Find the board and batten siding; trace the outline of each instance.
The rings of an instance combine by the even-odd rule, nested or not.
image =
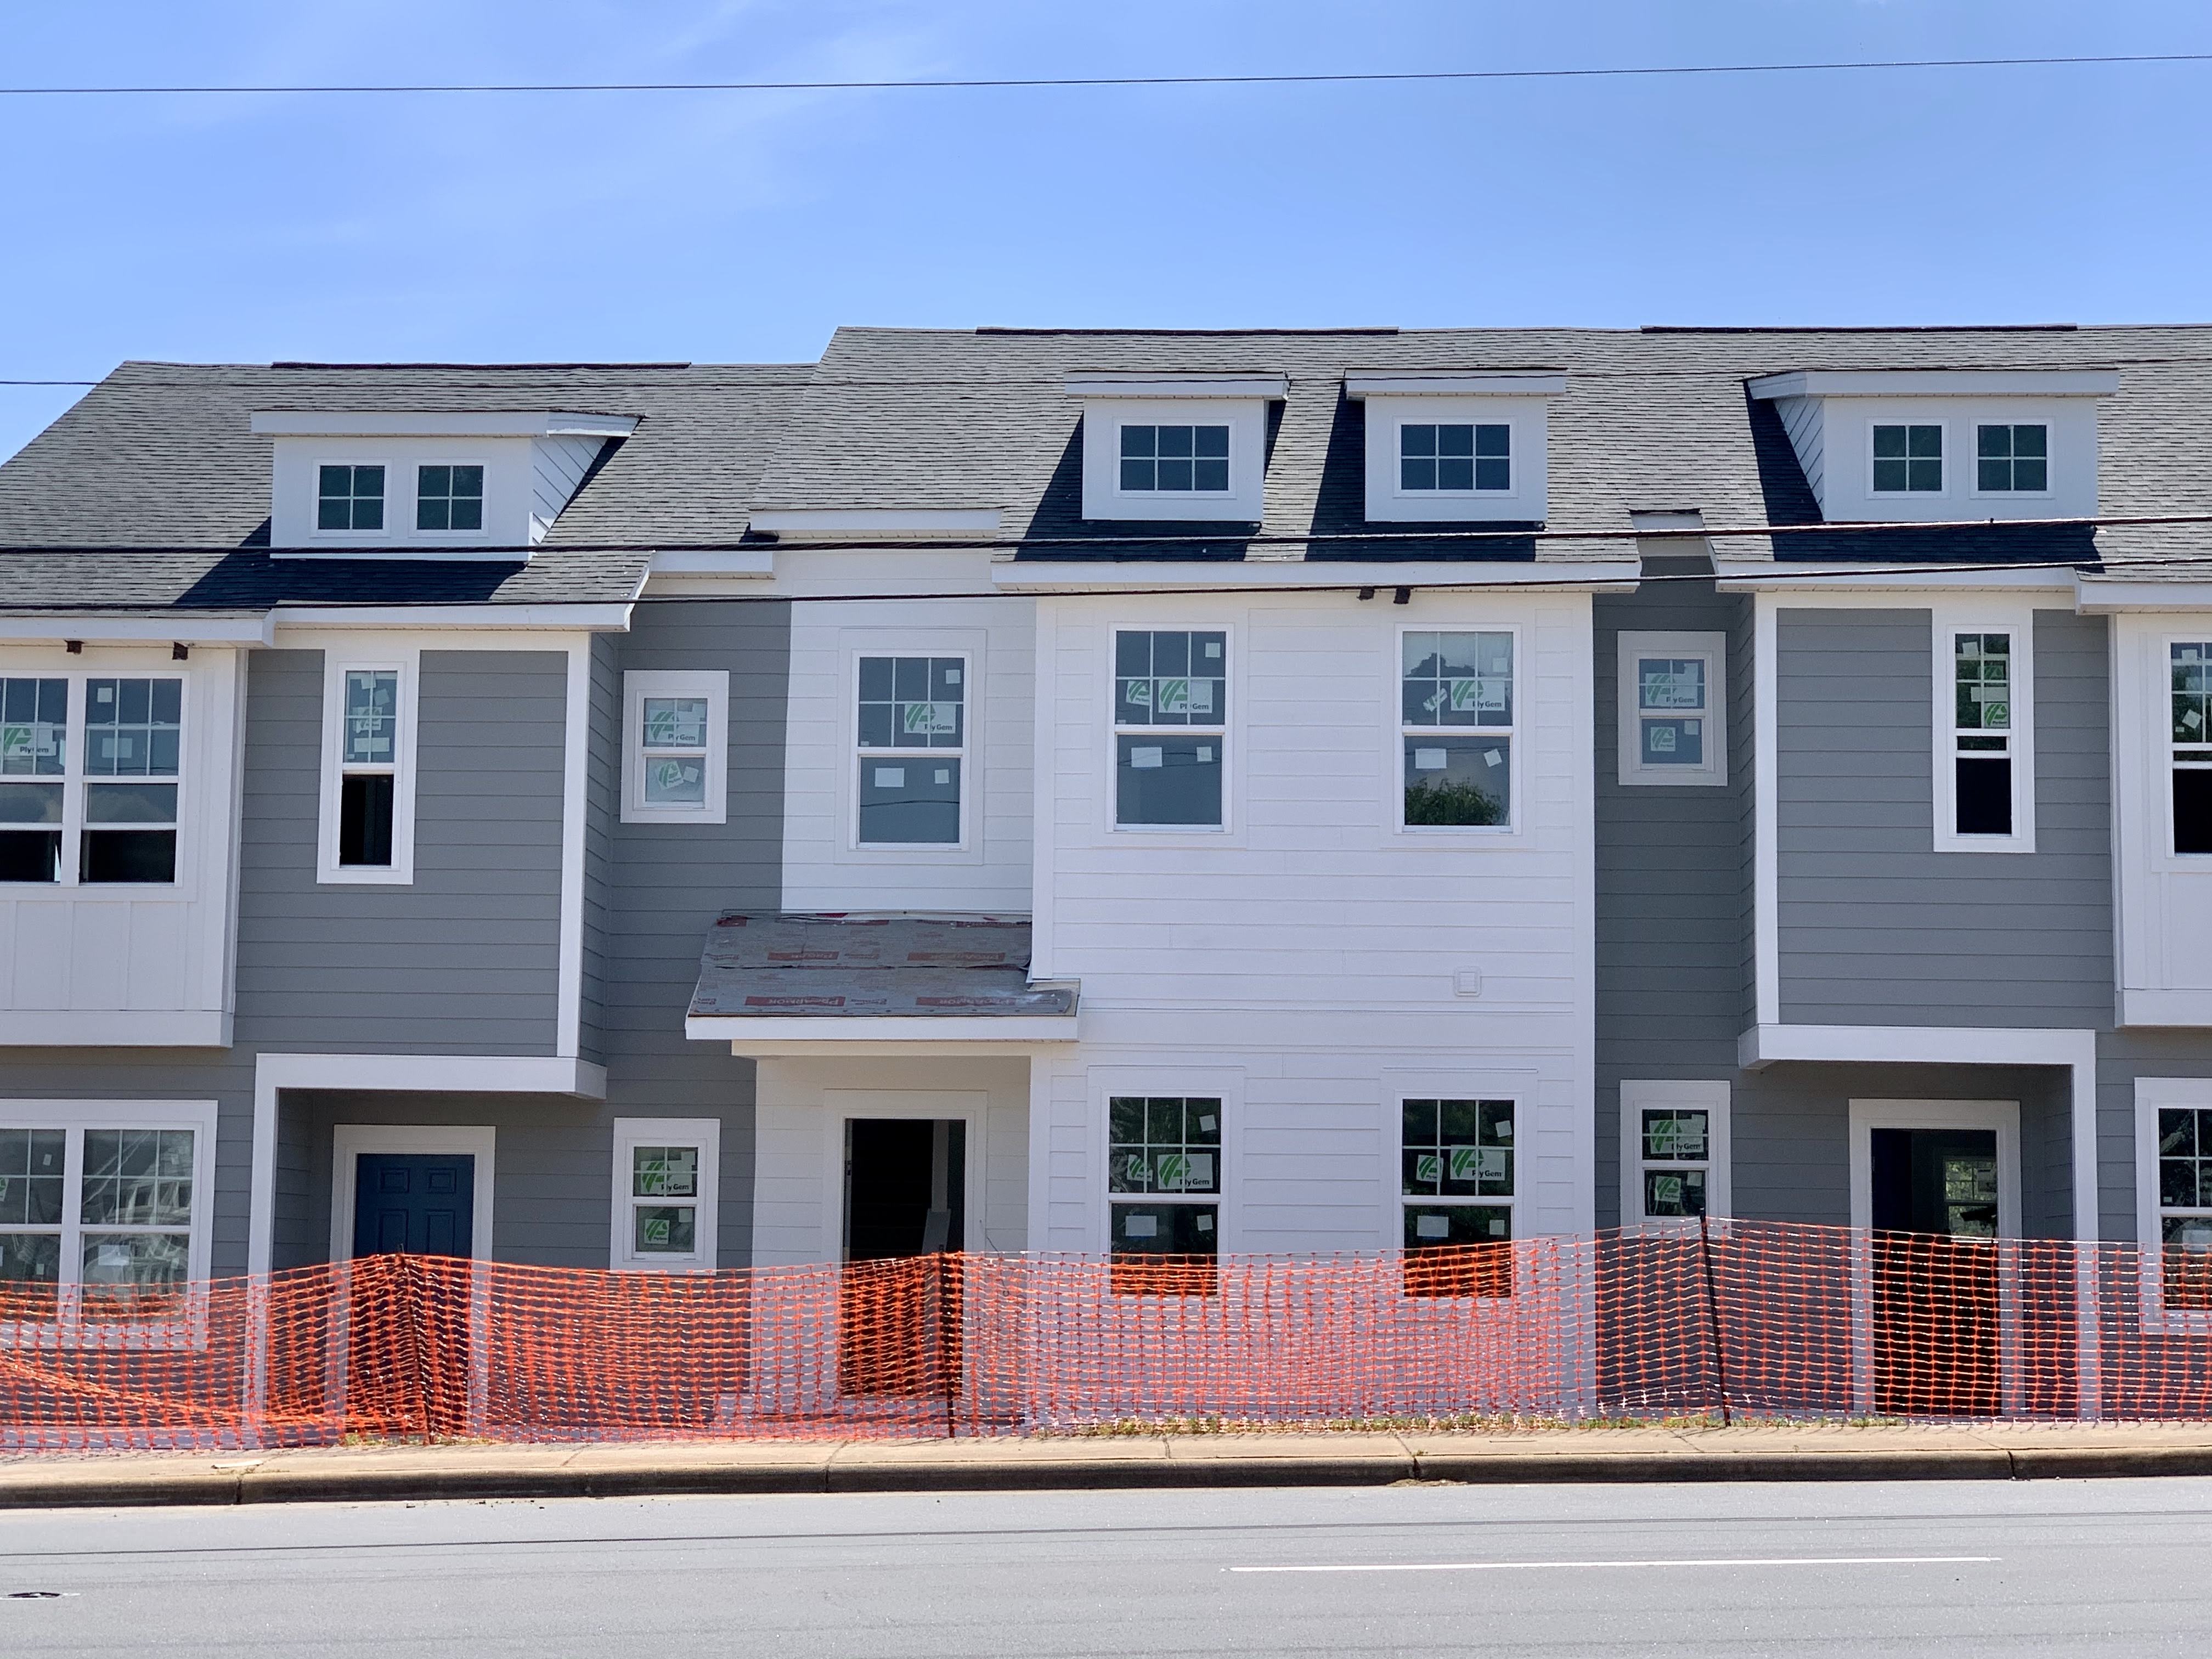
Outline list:
[[[1030,909],[1035,676],[1032,599],[1003,598],[792,604],[790,693],[787,719],[787,813],[784,823],[782,908],[806,912],[902,909],[1024,914]],[[969,845],[957,849],[855,848],[853,816],[858,765],[854,665],[858,655],[945,655],[965,652],[971,664],[966,711],[969,731],[963,774]]]
[[[251,661],[241,834],[236,1030],[242,1045],[331,1052],[550,1054],[555,1048],[567,657],[559,652],[423,650],[420,661],[415,878],[407,886],[317,883],[323,672],[320,651],[258,652]]]
[[[1778,612],[1777,683],[1778,974],[1784,1024],[2091,1028],[2109,1024],[2113,1006],[2105,623],[2054,610],[2034,611],[2037,850],[2030,854],[1933,851],[1932,621],[1927,610],[1783,609]]]
[[[1223,1246],[1230,1250],[1303,1253],[1395,1248],[1400,1241],[1399,1101],[1405,1097],[1509,1095],[1516,1099],[1520,1231],[1565,1231],[1590,1225],[1591,614],[1585,595],[1424,595],[1406,608],[1331,595],[1062,597],[1039,600],[1040,787],[1036,972],[1082,981],[1083,1042],[1034,1060],[1031,1241],[1039,1249],[1098,1251],[1107,1242],[1104,1100],[1117,1092],[1218,1095],[1224,1099]],[[1516,627],[1520,825],[1514,837],[1401,832],[1400,626],[1426,630]],[[1218,833],[1120,831],[1112,827],[1111,653],[1115,627],[1229,630],[1228,830]]]

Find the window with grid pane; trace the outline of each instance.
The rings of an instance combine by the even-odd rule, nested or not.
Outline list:
[[[1872,488],[1877,493],[1939,493],[1943,488],[1943,428],[1939,424],[1875,424],[1872,429],[1873,461]]]
[[[1444,423],[1408,422],[1400,425],[1400,486],[1406,492],[1436,492],[1509,491],[1511,487],[1510,426],[1504,423]]]
[[[0,1320],[52,1321],[64,1313],[92,1322],[132,1321],[174,1313],[185,1284],[204,1271],[192,1258],[198,1132],[193,1128],[9,1126],[0,1120]]]
[[[61,878],[70,683],[65,678],[0,677],[0,882],[58,883]]]
[[[1406,1290],[1408,1295],[1495,1297],[1511,1294],[1510,1255],[1492,1247],[1510,1244],[1516,1182],[1514,1145],[1515,1103],[1509,1099],[1407,1098],[1401,1103],[1401,1188]]]
[[[397,669],[347,669],[342,681],[338,864],[347,866],[384,869],[392,865],[398,775],[400,673]]]
[[[2170,643],[2170,737],[2172,849],[2177,855],[2212,854],[2212,730],[2207,730],[2212,717],[2212,641],[2186,641]]]
[[[1118,1269],[1127,1262],[1139,1270],[1133,1275],[1117,1275],[1116,1288],[1192,1292],[1211,1289],[1210,1266],[1186,1261],[1167,1264],[1166,1277],[1148,1280],[1143,1270],[1164,1258],[1212,1258],[1218,1253],[1222,1103],[1218,1097],[1124,1096],[1109,1101],[1109,1181],[1111,1252]]]
[[[322,465],[318,471],[317,529],[323,531],[351,532],[382,530],[385,522],[386,469],[382,465]]]
[[[1983,492],[2045,492],[2049,489],[2048,427],[2039,423],[1978,424],[1976,446],[1977,489]]]
[[[2212,1108],[2160,1108],[2158,1111],[2158,1196],[2165,1305],[2176,1308],[2212,1309]]]
[[[1218,828],[1223,824],[1226,731],[1227,635],[1218,630],[1120,630],[1115,635],[1115,817],[1116,826]]]
[[[484,468],[480,465],[423,465],[417,468],[416,529],[427,531],[478,532],[483,528]]]
[[[1401,635],[1402,823],[1408,828],[1510,828],[1512,811],[1512,756],[1516,714],[1514,636],[1509,632],[1407,631]]]
[[[2010,836],[2014,828],[2013,636],[2002,631],[1953,634],[1954,717],[1954,827],[1959,835]]]
[[[1225,492],[1230,489],[1228,425],[1123,424],[1120,429],[1120,488],[1126,492]]]
[[[861,846],[955,846],[962,841],[962,789],[967,744],[967,658],[959,655],[863,656],[858,662],[856,834]]]

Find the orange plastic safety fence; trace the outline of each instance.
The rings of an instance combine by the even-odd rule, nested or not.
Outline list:
[[[1608,1232],[1401,1255],[1146,1259],[962,1255],[688,1275],[549,1269],[426,1256],[383,1256],[277,1274],[132,1292],[98,1287],[0,1291],[0,1450],[216,1448],[463,1437],[517,1441],[1022,1433],[1173,1420],[1322,1426],[1515,1419],[1728,1417],[2085,1419],[2212,1418],[2212,1273],[2198,1254],[2037,1240],[1960,1239],[1748,1222],[1715,1222],[1708,1229]]]

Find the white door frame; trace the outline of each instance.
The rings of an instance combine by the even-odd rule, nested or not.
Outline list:
[[[1869,1416],[1874,1413],[1871,1218],[1871,1132],[1875,1128],[1993,1131],[1996,1134],[1998,1182],[1998,1263],[2000,1405],[2008,1413],[2021,1407],[2017,1345],[2017,1241],[2020,1236],[2020,1106],[2017,1101],[1948,1099],[1853,1099],[1849,1102],[1849,1147],[1853,1265],[1852,1275],[1853,1387],[1856,1410]]]
[[[344,1261],[352,1258],[359,1157],[362,1154],[474,1155],[471,1258],[490,1259],[495,1130],[490,1126],[397,1125],[338,1123],[333,1126],[333,1178],[330,1261]]]
[[[959,1121],[964,1124],[963,1231],[956,1248],[964,1252],[980,1249],[983,1233],[985,1159],[983,1145],[989,1097],[984,1090],[871,1090],[830,1088],[823,1091],[824,1149],[824,1261],[842,1263],[846,1233],[845,1194],[846,1122],[853,1119],[890,1119]]]

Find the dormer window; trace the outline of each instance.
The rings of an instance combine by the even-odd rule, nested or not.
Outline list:
[[[1501,492],[1511,489],[1511,427],[1503,423],[1431,423],[1408,422],[1399,425],[1401,488],[1407,491],[1468,492],[1478,490]]]
[[[2049,489],[2048,427],[2040,423],[1979,424],[1977,428],[1977,489],[1990,493],[2045,493]]]
[[[1228,425],[1123,424],[1120,432],[1121,489],[1129,491],[1194,491],[1226,492],[1229,489],[1230,428]]]
[[[425,465],[417,468],[416,529],[428,531],[480,532],[483,526],[483,467],[479,465]]]
[[[1872,428],[1873,457],[1873,489],[1876,493],[1941,492],[1943,488],[1943,429],[1940,424],[1875,424]]]
[[[385,521],[385,467],[380,465],[323,465],[319,474],[317,528],[323,531],[381,531]]]

